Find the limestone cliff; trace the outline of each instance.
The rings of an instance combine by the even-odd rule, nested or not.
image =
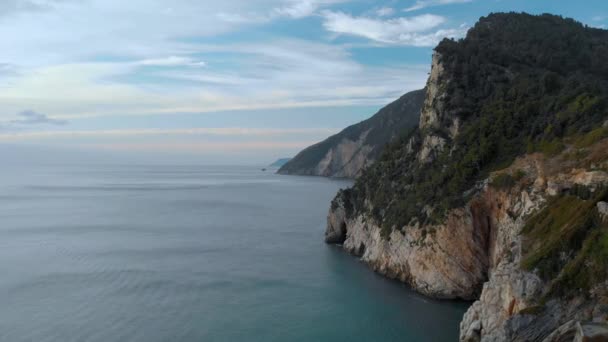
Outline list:
[[[305,149],[279,169],[278,174],[307,175],[333,177],[354,178],[360,174],[363,169],[370,165],[376,160],[385,144],[416,126],[418,122],[425,90],[418,90],[406,94],[397,100],[383,108],[379,112],[369,119],[351,126],[321,142]]]
[[[606,218],[608,191],[608,132],[604,124],[608,118],[608,71],[599,65],[608,55],[608,31],[591,29],[573,21],[549,15],[494,14],[480,20],[462,41],[445,40],[435,50],[418,128],[389,145],[375,164],[363,172],[352,188],[341,191],[335,198],[329,212],[325,241],[341,245],[383,275],[403,281],[419,292],[438,298],[477,299],[465,316],[461,325],[461,341],[566,341],[569,336],[585,336],[602,330],[608,316],[608,222]],[[581,54],[591,58],[584,63]],[[555,64],[554,59],[569,62]]]
[[[349,252],[358,256],[377,272],[407,283],[418,292],[437,298],[478,299],[466,313],[461,324],[461,341],[557,341],[576,332],[577,327],[608,322],[608,280],[594,283],[587,289],[570,288],[566,296],[553,290],[565,275],[561,272],[548,278],[542,276],[536,268],[527,269],[521,265],[541,247],[530,248],[531,238],[524,230],[532,217],[551,205],[561,196],[571,196],[582,189],[589,192],[591,198],[580,202],[588,202],[592,215],[596,212],[600,221],[592,227],[584,228],[582,240],[594,239],[595,234],[608,239],[608,191],[608,138],[584,149],[586,157],[572,161],[572,153],[581,153],[574,149],[568,149],[560,155],[550,158],[537,153],[519,158],[509,167],[494,174],[480,185],[480,190],[464,207],[451,210],[442,225],[408,226],[391,232],[388,238],[382,238],[382,229],[374,224],[364,215],[353,215],[352,204],[346,203],[345,197],[337,197],[328,216],[327,242],[340,244]],[[558,254],[562,270],[581,264],[592,268],[593,259],[582,254],[584,247],[579,245],[577,250],[569,249]],[[492,179],[519,174],[520,178],[506,189],[494,184]],[[608,254],[601,256],[604,263],[596,266],[605,268],[608,264]],[[567,238],[566,233],[556,232],[559,238]],[[583,273],[574,273],[574,277],[588,277]]]

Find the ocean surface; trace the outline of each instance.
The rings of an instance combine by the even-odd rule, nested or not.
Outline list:
[[[458,325],[468,303],[434,301],[415,294],[402,284],[388,280],[370,271],[364,264],[335,247],[323,243],[326,215],[331,199],[339,188],[348,186],[350,182],[308,177],[278,176],[255,167],[232,167],[180,165],[72,165],[3,166],[0,172],[0,341],[104,341],[457,341]]]

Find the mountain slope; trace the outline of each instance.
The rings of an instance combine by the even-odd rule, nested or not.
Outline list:
[[[291,160],[291,158],[279,158],[281,159],[277,159],[276,161],[269,165],[269,167],[274,167],[279,168],[283,166]]]
[[[477,299],[461,323],[461,341],[542,341],[551,334],[572,334],[572,322],[585,325],[588,320],[606,321],[608,317],[608,230],[606,218],[608,178],[608,64],[608,31],[590,28],[555,15],[491,14],[481,19],[462,41],[444,40],[436,47],[418,129],[390,144],[376,163],[362,173],[352,188],[340,192],[331,204],[325,241],[340,244],[381,273],[407,283],[420,292],[434,297]]]
[[[348,127],[339,133],[319,143],[309,147],[302,151],[280,169],[278,173],[282,174],[339,177],[353,178],[359,175],[362,170],[376,160],[386,143],[417,125],[424,96],[424,90],[418,90],[406,94],[397,100],[383,108],[376,114],[369,119]]]

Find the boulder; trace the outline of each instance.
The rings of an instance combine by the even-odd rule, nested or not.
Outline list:
[[[597,209],[600,215],[603,219],[608,220],[608,202],[605,202],[601,201],[597,203]]]

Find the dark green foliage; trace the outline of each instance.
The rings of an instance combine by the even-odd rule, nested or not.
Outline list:
[[[515,177],[510,174],[506,173],[501,173],[493,178],[490,183],[491,186],[498,189],[507,189],[511,188],[515,185],[517,181]]]
[[[459,134],[452,141],[446,128],[430,132],[417,129],[389,145],[378,162],[364,173],[354,185],[350,200],[357,210],[366,211],[387,231],[415,221],[430,223],[442,221],[448,209],[463,205],[472,188],[492,171],[508,166],[516,157],[525,153],[539,151],[551,156],[563,151],[565,138],[585,135],[600,126],[608,117],[608,52],[608,31],[590,28],[572,20],[550,15],[511,14],[493,14],[480,20],[464,39],[459,41],[443,40],[435,50],[440,53],[446,80],[440,86],[448,95],[442,114],[449,120],[459,118],[461,123]],[[419,163],[414,156],[420,149],[424,136],[429,133],[446,138],[447,146],[432,163]],[[369,200],[372,207],[364,206],[364,200]]]
[[[296,174],[312,174],[314,170],[321,160],[325,157],[329,150],[336,146],[344,139],[355,141],[365,132],[370,130],[365,139],[365,144],[374,147],[374,149],[369,157],[374,159],[378,157],[385,145],[402,131],[411,129],[418,124],[421,109],[425,94],[425,90],[417,90],[406,94],[397,100],[381,109],[380,111],[369,119],[348,127],[339,133],[321,142],[311,146],[302,151],[287,163],[280,168],[279,173]]]

